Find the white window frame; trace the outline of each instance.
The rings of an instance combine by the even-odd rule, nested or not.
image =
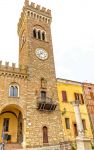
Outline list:
[[[19,97],[19,86],[18,84],[10,84],[9,89],[9,97]],[[12,86],[15,87],[17,87],[18,89],[18,95],[16,96],[11,96],[10,89]]]

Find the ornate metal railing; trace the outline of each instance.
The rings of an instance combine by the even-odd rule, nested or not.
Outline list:
[[[57,105],[57,103],[50,98],[49,97],[41,98],[43,97],[38,97],[37,100],[37,106],[38,110],[43,111],[54,111],[56,109]]]

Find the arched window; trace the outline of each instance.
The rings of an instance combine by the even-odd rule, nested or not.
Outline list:
[[[46,126],[44,126],[43,129],[43,143],[48,143],[48,130]]]
[[[35,28],[33,31],[33,37],[36,38],[37,38],[37,33]]]
[[[45,40],[45,32],[42,32],[42,40]]]
[[[41,31],[39,29],[38,34],[38,39],[41,39]]]
[[[11,85],[9,88],[9,96],[14,97],[18,97],[19,96],[18,91],[19,93],[18,88],[18,86],[16,85]]]
[[[46,32],[43,30],[39,28],[35,27],[34,26],[32,33],[34,38],[37,39],[41,40],[46,41]],[[37,15],[37,17],[38,17],[38,16]]]

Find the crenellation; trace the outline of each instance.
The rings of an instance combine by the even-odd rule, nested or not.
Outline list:
[[[46,12],[46,8],[44,7],[42,7],[41,11],[44,12]]]
[[[13,70],[16,66],[16,63],[12,63]]]
[[[40,10],[40,5],[36,5],[36,9],[39,10]]]
[[[24,21],[25,15],[27,17],[31,17],[35,19],[39,19],[37,20],[42,21],[48,24],[52,23],[51,22],[51,10],[44,8],[46,7],[41,7],[41,6],[37,4],[36,6],[35,3],[32,2],[29,6],[28,4],[28,8],[27,6],[24,6],[22,11],[21,16],[19,20],[18,27],[18,36],[19,34],[19,28],[20,30]]]
[[[35,3],[31,2],[30,6],[33,8],[37,8],[35,6]]]
[[[50,16],[51,14],[51,10],[47,9],[47,12]]]
[[[32,2],[30,6],[30,8],[38,12],[39,14],[39,12],[44,14],[42,15],[45,15],[49,17],[51,17],[51,10],[44,8],[46,7],[41,7],[41,6],[37,4],[36,6],[35,3]]]
[[[27,6],[29,5],[29,0],[25,0],[24,5]]]
[[[20,74],[24,75],[24,73],[27,77],[28,67],[27,66],[21,67],[21,66],[18,68],[17,68],[15,63],[12,63],[12,66],[9,66],[9,62],[6,61],[4,66],[2,63],[2,61],[0,61],[0,75],[5,75],[3,76],[8,75],[12,73],[12,75],[15,74]]]
[[[8,68],[9,66],[9,62],[6,61],[5,63],[5,67]]]

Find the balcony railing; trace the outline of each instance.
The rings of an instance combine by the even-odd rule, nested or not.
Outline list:
[[[37,105],[38,110],[43,111],[54,111],[56,108],[57,104],[54,100],[53,102],[52,99],[48,97],[45,98],[39,97],[36,99],[38,100]]]

